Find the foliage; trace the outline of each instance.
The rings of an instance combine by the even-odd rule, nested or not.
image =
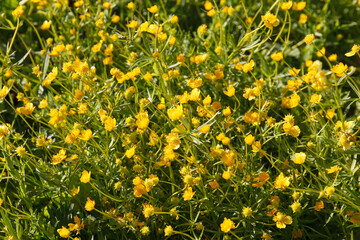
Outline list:
[[[0,79],[0,134],[1,158],[0,235],[6,239],[164,239],[360,239],[359,151],[360,104],[359,75],[359,23],[360,1],[273,1],[227,0],[202,2],[193,0],[166,1],[82,0],[30,0],[17,3],[7,0],[2,5],[0,47],[1,60]]]

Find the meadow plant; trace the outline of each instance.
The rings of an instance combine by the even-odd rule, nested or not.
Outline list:
[[[4,0],[1,14],[0,69],[0,172],[0,236],[5,239],[244,239],[360,239],[359,152],[360,110],[359,69],[360,33],[359,25],[360,1],[338,1],[226,0],[206,1],[184,0],[135,1],[121,0],[38,0],[16,1]]]

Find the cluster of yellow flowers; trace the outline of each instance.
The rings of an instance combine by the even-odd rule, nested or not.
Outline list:
[[[268,1],[255,10],[243,1],[205,1],[197,7],[199,16],[205,19],[190,31],[185,26],[186,18],[167,9],[163,1],[155,5],[140,1],[101,0],[95,5],[89,0],[31,0],[11,12],[17,22],[16,31],[21,27],[20,21],[27,22],[30,12],[46,13],[40,22],[30,27],[38,39],[36,50],[29,50],[29,62],[24,71],[16,64],[10,64],[12,58],[10,54],[17,32],[4,55],[4,64],[0,70],[0,102],[12,113],[0,118],[1,162],[4,166],[2,175],[11,181],[11,188],[18,180],[22,196],[28,188],[35,192],[48,188],[43,194],[50,199],[46,210],[31,209],[28,219],[36,212],[43,214],[36,220],[49,222],[56,227],[55,233],[62,238],[87,239],[100,229],[114,237],[122,230],[122,237],[136,236],[158,238],[174,236],[196,239],[206,236],[272,239],[288,231],[285,235],[297,239],[302,237],[304,231],[309,235],[324,236],[328,233],[309,233],[309,212],[335,222],[342,218],[346,225],[359,223],[360,207],[352,202],[357,200],[356,187],[346,185],[357,173],[358,140],[360,121],[358,105],[360,92],[350,57],[359,57],[360,45],[355,44],[342,57],[324,42],[321,23],[313,27],[313,8],[309,1]],[[18,211],[14,216],[24,214],[23,204],[6,203],[9,197],[0,201],[3,207]],[[66,217],[53,209],[60,205],[69,211]],[[28,52],[25,40],[20,38]],[[335,213],[339,219],[330,219]],[[31,186],[38,179],[39,183]]]

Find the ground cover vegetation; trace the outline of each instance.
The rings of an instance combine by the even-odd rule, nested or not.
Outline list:
[[[0,236],[5,239],[235,239],[360,239],[360,182],[359,159],[360,104],[359,99],[360,1],[311,0],[303,1],[261,0],[227,0],[205,1],[183,0],[136,1],[120,0],[2,0],[0,4],[0,83],[0,214]]]

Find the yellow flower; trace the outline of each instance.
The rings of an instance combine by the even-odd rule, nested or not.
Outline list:
[[[333,62],[337,61],[337,54],[331,54],[328,58],[329,61]]]
[[[288,10],[292,7],[293,3],[292,1],[287,1],[289,2],[283,2],[281,5],[281,9],[284,10]]]
[[[326,47],[323,47],[316,53],[317,57],[321,57],[325,56],[326,49],[324,48]]]
[[[313,94],[311,97],[310,102],[312,103],[316,103],[317,105],[320,101],[322,96],[317,94]]]
[[[226,233],[231,231],[231,229],[235,229],[235,224],[232,220],[225,217],[223,223],[220,224],[221,230],[221,231]]]
[[[213,4],[209,1],[206,1],[204,5],[205,10],[209,11],[210,10],[213,8]]]
[[[316,204],[314,208],[316,211],[319,211],[324,208],[324,204],[323,201],[318,201],[320,202],[316,202]]]
[[[219,188],[219,185],[217,181],[216,180],[212,180],[214,181],[209,182],[209,186],[210,185],[212,189],[216,189]]]
[[[345,75],[348,69],[348,66],[347,65],[342,63],[341,61],[340,63],[332,67],[331,71],[336,74],[337,77],[341,77]]]
[[[14,11],[12,11],[12,15],[18,18],[19,18],[23,15],[24,11],[24,7],[23,5],[19,5],[19,7],[18,5]]]
[[[304,1],[300,1],[302,2],[295,3],[293,4],[292,9],[296,11],[300,11],[304,9],[306,6],[306,2]]]
[[[208,11],[207,16],[211,17],[215,15],[216,13],[215,9],[210,9],[212,10]]]
[[[125,6],[129,9],[133,9],[134,7],[134,2],[130,2]]]
[[[146,219],[147,218],[151,216],[154,215],[155,210],[153,206],[150,204],[143,204],[143,213]]]
[[[242,67],[243,72],[246,73],[253,70],[254,65],[254,61],[252,60],[251,59],[249,63],[245,63]]]
[[[299,17],[299,21],[297,22],[301,25],[306,23],[308,19],[308,16],[306,14],[301,14]]]
[[[292,223],[292,219],[291,216],[287,216],[283,213],[279,212],[277,212],[277,215],[273,217],[273,221],[276,222],[276,227],[280,229],[285,228],[286,228],[286,225],[288,225]]]
[[[129,149],[125,152],[125,156],[130,159],[130,158],[134,156],[135,152],[135,147],[133,147]]]
[[[309,34],[305,36],[304,40],[306,44],[311,44],[315,38],[314,34]]]
[[[115,128],[116,124],[116,119],[112,117],[108,117],[105,121],[105,129],[110,132],[111,131]]]
[[[267,28],[272,28],[278,26],[280,22],[278,18],[274,15],[271,13],[266,13],[265,15],[261,16],[262,20]]]
[[[86,212],[87,211],[91,211],[93,210],[95,205],[95,201],[91,200],[88,196],[87,199],[87,201],[85,205]]]
[[[224,116],[228,116],[231,115],[231,109],[228,107],[226,107],[223,111]]]
[[[326,194],[330,197],[335,193],[335,189],[332,185],[331,187],[326,187],[325,190]]]
[[[154,5],[149,8],[146,9],[151,13],[155,13],[159,10],[158,9],[157,5]]]
[[[53,22],[45,20],[41,26],[41,28],[40,26],[41,30],[46,30],[50,29],[51,23]]]
[[[222,175],[222,178],[226,180],[230,179],[231,175],[231,172],[227,171],[224,171]]]
[[[147,81],[150,81],[152,78],[152,74],[148,72],[144,75],[144,79]]]
[[[247,207],[243,207],[242,212],[243,216],[246,218],[247,218],[251,217],[253,212],[251,208]]]
[[[192,199],[192,198],[195,193],[195,192],[192,191],[192,187],[190,187],[186,190],[185,191],[183,195],[184,201],[188,201]]]
[[[55,165],[61,163],[66,157],[66,150],[62,149],[61,149],[58,154],[57,154],[53,156],[52,157],[52,164]]]
[[[12,70],[11,69],[7,69],[5,73],[4,72],[4,76],[8,78],[12,76],[13,74]]]
[[[328,168],[326,170],[328,174],[335,173],[336,173],[342,170],[342,167],[336,166],[332,166],[334,167]]]
[[[61,238],[68,238],[70,234],[69,228],[68,230],[66,227],[62,226],[62,227],[61,229],[57,229],[57,231]]]
[[[170,21],[172,23],[177,23],[178,22],[178,18],[175,14],[174,17],[173,15]]]
[[[224,94],[230,97],[235,95],[235,89],[232,84],[231,86],[230,84],[229,88],[228,86],[226,91],[224,91]]]
[[[290,184],[290,177],[285,177],[283,173],[280,173],[280,174],[276,179],[274,184],[275,188],[285,190]]]
[[[283,53],[281,52],[276,53],[271,54],[271,56],[270,56],[272,60],[277,61],[279,61],[283,59]]]
[[[91,48],[91,51],[95,53],[100,51],[102,46],[103,41],[101,40]]]
[[[166,228],[164,230],[165,236],[171,236],[173,234],[173,230],[172,226],[166,226]]]
[[[178,105],[174,108],[170,109],[168,109],[167,113],[170,119],[174,121],[179,120],[180,120],[183,114],[183,109],[182,105]]]
[[[211,125],[208,124],[204,125],[201,129],[200,127],[199,132],[204,133],[202,134],[206,134],[210,129],[210,126]]]
[[[345,56],[349,57],[353,56],[360,51],[360,45],[354,44],[352,48],[351,47],[351,51],[345,54]]]
[[[89,172],[85,170],[82,172],[82,175],[80,179],[80,180],[82,183],[86,183],[90,182],[91,172],[91,171]]]
[[[135,20],[131,20],[133,21],[130,21],[130,23],[126,25],[127,27],[132,28],[136,28],[138,24],[139,23]]]
[[[293,213],[295,213],[301,210],[301,204],[299,202],[295,202],[290,206],[293,211]]]
[[[0,91],[0,98],[2,98],[6,96],[8,92],[8,87],[4,85],[2,89]]]
[[[252,152],[259,152],[261,149],[261,143],[258,141],[257,141],[253,143],[252,148]]]
[[[300,164],[304,163],[306,158],[306,154],[303,152],[299,152],[301,153],[295,153],[293,161],[295,162],[293,163]]]
[[[41,100],[38,106],[40,109],[46,108],[48,104],[47,102],[47,98],[46,98],[42,100]]]
[[[143,132],[146,130],[150,122],[148,118],[148,114],[146,110],[145,112],[140,112],[136,117],[137,121],[136,119],[136,124],[139,130],[141,130]]]

